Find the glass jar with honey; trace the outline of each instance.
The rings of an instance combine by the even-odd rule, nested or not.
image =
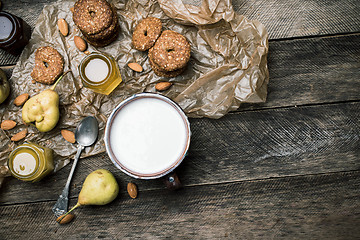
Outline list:
[[[8,161],[8,166],[10,171],[13,176],[21,180],[26,181],[36,182],[40,180],[47,175],[52,172],[54,168],[53,157],[53,150],[49,148],[41,146],[35,143],[25,142],[25,143],[15,148],[10,154]]]
[[[102,53],[95,52],[97,53],[92,53],[84,58],[81,62],[79,66],[79,74],[81,79],[84,86],[94,91],[102,94],[109,95],[122,81],[122,80],[118,66],[114,58],[109,55]]]

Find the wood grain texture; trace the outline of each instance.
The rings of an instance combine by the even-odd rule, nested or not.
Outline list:
[[[286,38],[309,36],[350,33],[360,31],[360,2],[357,0],[344,0],[340,1],[334,0],[323,0],[319,1],[315,0],[308,1],[296,0],[249,0],[233,0],[233,7],[236,12],[252,20],[256,19],[263,23],[267,29],[271,40]],[[19,0],[15,1],[7,0],[3,0],[3,6],[2,10],[10,12],[24,19],[33,28],[37,18],[46,4],[50,4],[56,0],[39,0],[35,1],[29,0]],[[0,49],[0,65],[16,64],[18,57],[6,53]],[[185,0],[186,3],[194,3],[194,5],[199,5],[199,0]]]
[[[244,110],[266,108],[291,106],[308,104],[327,103],[360,100],[360,47],[360,34],[356,34],[346,36],[313,38],[276,42],[270,42],[268,62],[270,77],[268,88],[268,95],[266,103],[256,104],[243,104],[238,110]]]
[[[249,18],[258,20],[265,25],[269,33],[269,38],[273,40],[276,39],[323,35],[330,35],[357,32],[360,32],[360,14],[360,2],[357,0],[344,0],[340,1],[334,0],[310,0],[306,1],[298,0],[267,0],[263,1],[253,0],[232,0],[233,6],[236,12]]]
[[[344,173],[337,173],[309,176],[304,176],[254,181],[239,182],[200,186],[188,187],[176,192],[169,192],[165,190],[144,191],[141,187],[138,199],[132,199],[123,193],[113,202],[106,206],[84,206],[76,210],[76,217],[72,223],[63,226],[56,224],[54,216],[50,210],[55,201],[7,206],[0,207],[0,235],[2,239],[21,239],[25,236],[29,239],[91,239],[95,238],[116,239],[275,239],[357,239],[360,235],[360,171]],[[71,205],[76,203],[72,200]]]
[[[184,161],[177,170],[178,175],[185,186],[216,184],[226,182],[288,176],[356,170],[360,169],[360,102],[292,108],[242,112],[227,115],[219,120],[201,119],[191,119],[192,138],[188,154]],[[0,205],[57,199],[66,181],[70,166],[68,166],[62,170],[38,183],[26,183],[10,178],[3,184],[3,188],[0,194]],[[72,188],[70,196],[75,197],[80,190],[81,184],[90,172],[99,168],[105,168],[113,172],[123,187],[132,179],[115,168],[106,154],[88,158],[79,162],[73,181],[76,186]],[[143,180],[136,180],[137,185],[142,189],[160,189],[164,188],[160,180],[147,181]]]

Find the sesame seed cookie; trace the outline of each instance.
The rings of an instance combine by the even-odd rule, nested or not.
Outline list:
[[[109,27],[113,20],[112,17],[113,16],[110,4],[105,0],[78,0],[74,6],[73,19],[74,23],[78,26],[81,31],[87,34],[95,34],[100,32]]]
[[[152,56],[153,47],[152,49],[149,49],[149,59],[150,65],[155,74],[161,77],[169,77],[167,78],[175,77],[179,75],[185,71],[186,67],[186,66],[182,68],[171,71],[165,71],[163,70],[155,63],[154,62],[151,56]]]
[[[48,46],[44,46],[46,47],[41,47],[36,50],[35,55],[35,66],[30,76],[36,81],[45,84],[53,84],[56,80],[63,72],[64,62],[63,58],[57,50]]]
[[[94,41],[105,40],[117,33],[120,28],[119,26],[118,19],[116,11],[116,10],[112,5],[112,21],[108,28],[107,28],[103,30],[98,33],[94,34],[88,34],[84,32],[83,31],[83,35],[87,38],[92,40],[90,41]]]
[[[162,23],[160,19],[152,17],[148,17],[140,21],[135,28],[132,38],[132,44],[134,48],[141,51],[145,51],[149,49],[153,46],[160,35],[161,33],[162,27]]]
[[[190,44],[184,36],[179,33],[170,30],[166,30],[162,32],[162,33],[155,43],[152,52],[151,57],[153,61],[157,66],[164,71],[173,71],[179,69],[184,68],[188,62],[190,58],[190,54],[191,48]]]

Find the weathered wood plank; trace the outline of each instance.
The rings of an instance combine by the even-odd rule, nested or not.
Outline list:
[[[202,119],[191,119],[192,137],[190,148],[188,155],[177,171],[184,185],[188,186],[246,180],[332,172],[356,170],[360,169],[360,102],[328,105],[311,106],[292,108],[242,112],[230,114],[218,120]],[[70,165],[59,172],[39,183],[31,184],[8,178],[0,192],[0,205],[36,201],[53,200],[57,198],[65,184]],[[106,168],[113,172],[123,185],[132,179],[115,168],[105,153],[103,154],[80,161],[73,182],[77,187],[71,189],[71,196],[76,196],[80,190],[81,183],[90,172],[98,168]],[[149,181],[141,180],[134,181],[143,189],[160,189],[164,187],[160,181],[156,180]]]
[[[85,206],[76,210],[76,218],[72,223],[62,226],[57,224],[51,210],[54,201],[0,207],[0,235],[2,239],[21,239],[25,236],[29,239],[84,239],[95,238],[118,239],[222,239],[226,238],[231,239],[357,239],[360,235],[360,171],[284,178],[188,187],[173,193],[164,190],[140,191],[138,199],[130,199],[124,192],[113,202],[106,206]],[[72,206],[77,201],[71,200]]]
[[[233,6],[235,11],[251,19],[256,19],[263,23],[268,30],[270,39],[277,39],[299,37],[307,36],[328,35],[356,32],[360,32],[360,14],[360,2],[357,0],[344,0],[340,1],[334,0],[310,0],[306,1],[300,0],[267,0],[263,1],[253,0],[233,0]]]
[[[251,19],[257,19],[265,25],[269,33],[269,39],[277,39],[297,37],[322,35],[351,33],[360,31],[360,3],[356,0],[349,0],[339,1],[335,0],[327,1],[324,0],[320,1],[313,0],[309,1],[295,0],[288,1],[286,0],[250,0],[233,0],[233,6],[235,11]],[[8,11],[22,18],[34,28],[37,18],[46,4],[50,4],[57,0],[39,0],[35,1],[29,0],[18,0],[14,1],[8,0],[3,0],[3,10]],[[0,65],[15,64],[18,58],[4,52],[0,49]],[[187,0],[183,2],[189,3],[193,2],[198,5],[201,1],[193,0]]]
[[[274,42],[270,42],[268,63],[270,78],[268,89],[268,97],[266,103],[256,104],[244,104],[237,110],[242,110],[289,106],[308,104],[326,103],[346,101],[360,100],[360,47],[360,34],[344,36],[303,39],[288,41]]]

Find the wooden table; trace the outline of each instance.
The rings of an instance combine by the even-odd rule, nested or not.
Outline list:
[[[0,239],[64,239],[95,238],[118,239],[136,238],[145,239],[169,238],[178,239],[354,239],[360,239],[360,33],[360,2],[356,0],[233,0],[235,11],[251,19],[257,19],[265,25],[269,33],[269,53],[268,62],[270,77],[267,102],[263,104],[244,104],[237,110],[218,120],[202,119],[190,119],[193,135],[189,153],[182,165],[177,169],[185,188],[175,192],[169,192],[159,180],[148,181],[131,179],[115,168],[105,153],[80,161],[72,183],[70,206],[75,204],[83,181],[90,172],[98,168],[106,168],[113,172],[121,187],[119,197],[107,206],[87,206],[76,210],[76,219],[69,225],[58,225],[51,210],[66,181],[70,166],[36,184],[25,183],[8,177],[0,190]],[[44,5],[53,1],[5,0],[2,9],[21,17],[33,26]],[[139,197],[131,200],[126,191],[126,186],[131,180],[139,186]],[[1,65],[11,65],[17,60],[2,53]]]

